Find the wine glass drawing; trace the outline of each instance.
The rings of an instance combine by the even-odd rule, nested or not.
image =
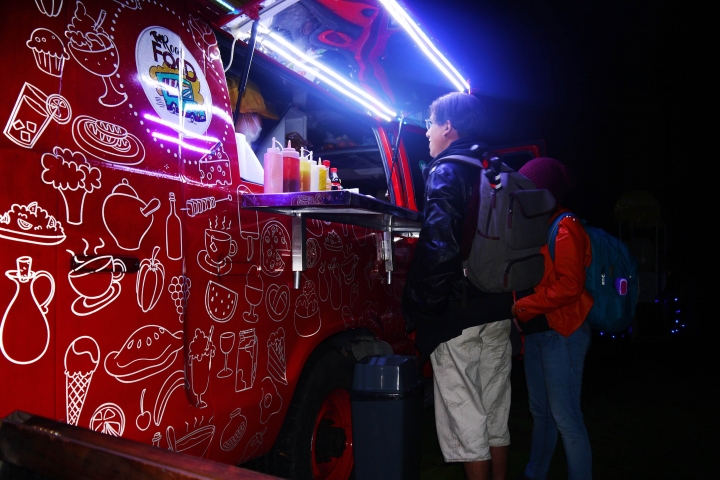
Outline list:
[[[243,319],[250,323],[257,323],[259,318],[257,314],[254,311],[255,306],[261,303],[263,295],[263,281],[259,274],[258,267],[254,264],[248,272],[247,283],[245,287],[245,296],[248,303],[250,304],[250,308],[249,312],[243,312]]]
[[[220,348],[224,355],[225,355],[224,368],[219,371],[217,375],[218,378],[225,378],[230,376],[234,372],[228,366],[228,354],[232,351],[235,341],[235,336],[234,332],[223,332],[220,337]]]

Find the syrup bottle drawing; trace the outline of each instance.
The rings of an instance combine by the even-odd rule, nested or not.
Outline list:
[[[47,306],[53,299],[55,286],[53,278],[47,271],[32,271],[32,258],[28,256],[23,256],[16,259],[17,270],[6,270],[5,275],[16,284],[15,294],[6,309],[0,327],[0,352],[11,362],[23,365],[33,363],[40,359],[46,352],[50,341],[50,330],[46,316],[48,312]],[[37,279],[45,276],[50,281],[50,288],[47,296],[42,302],[37,298],[35,290],[35,283]]]

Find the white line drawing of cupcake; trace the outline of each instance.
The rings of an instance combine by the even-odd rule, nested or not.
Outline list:
[[[65,61],[69,59],[70,55],[66,50],[64,44],[58,35],[50,30],[43,28],[37,28],[32,32],[30,37],[26,44],[33,52],[38,68],[49,75],[60,77],[62,74]]]

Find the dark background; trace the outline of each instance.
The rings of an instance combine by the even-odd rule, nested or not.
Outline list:
[[[701,252],[710,245],[711,220],[697,223],[703,196],[709,196],[708,153],[699,145],[709,138],[710,121],[700,107],[710,99],[703,86],[711,65],[703,54],[703,13],[687,2],[663,1],[522,1],[506,0],[444,1],[406,0],[407,7],[421,20],[467,77],[488,111],[487,136],[491,145],[544,139],[548,155],[558,159],[569,167],[578,181],[572,207],[590,223],[628,240],[632,236],[645,236],[654,251],[646,252],[651,259],[657,251],[661,291],[667,296],[681,296],[695,332],[702,330],[703,303],[709,291],[702,270],[709,258]],[[660,215],[657,229],[642,223],[619,223],[613,211],[620,198],[648,198],[659,203]]]

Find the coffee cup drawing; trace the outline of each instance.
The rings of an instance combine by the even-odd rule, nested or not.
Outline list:
[[[205,249],[198,252],[197,260],[200,267],[209,273],[219,275],[225,275],[231,270],[232,266],[231,258],[237,253],[238,247],[237,242],[233,240],[228,232],[220,230],[206,229],[204,238],[205,242]]]
[[[108,305],[118,297],[121,291],[120,283],[125,273],[125,265],[120,259],[116,259],[110,255],[93,257],[81,263],[67,274],[71,288],[80,296],[72,303],[72,311],[79,316],[84,316],[94,313]]]

